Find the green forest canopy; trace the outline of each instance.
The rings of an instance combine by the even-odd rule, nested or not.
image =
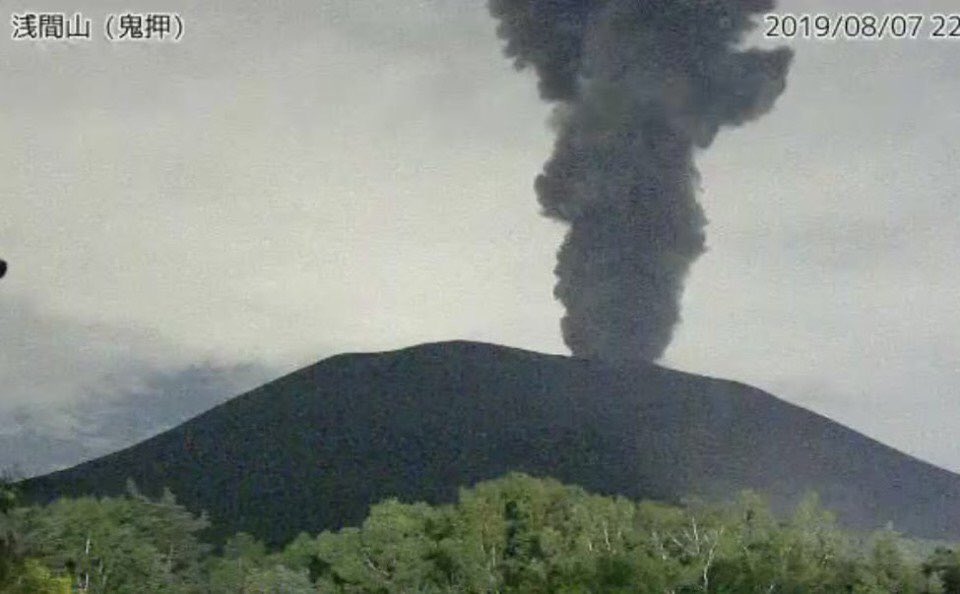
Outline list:
[[[280,550],[271,551],[248,534],[236,534],[219,551],[201,540],[208,522],[181,507],[169,492],[156,501],[143,497],[132,486],[125,497],[62,499],[45,506],[18,506],[9,486],[0,491],[0,593],[201,593],[351,593],[439,592],[564,593],[609,592],[654,593],[843,592],[960,593],[960,555],[944,546],[921,552],[917,544],[888,531],[863,538],[840,530],[813,497],[803,502],[789,519],[777,519],[758,496],[745,492],[735,503],[723,506],[691,504],[681,507],[594,495],[552,480],[513,474],[461,490],[457,504],[440,506],[385,501],[373,507],[361,526],[313,535],[302,534]]]

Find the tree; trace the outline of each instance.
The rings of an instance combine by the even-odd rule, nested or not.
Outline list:
[[[16,508],[14,498],[0,496],[8,552],[0,594],[60,594],[76,587],[92,594],[129,592],[254,594],[323,592],[333,594],[412,592],[486,594],[585,593],[706,594],[845,592],[860,594],[909,594],[960,593],[960,554],[940,547],[921,564],[905,552],[901,536],[886,530],[865,541],[838,530],[832,515],[820,508],[815,497],[807,498],[788,519],[774,515],[761,498],[747,492],[732,504],[721,506],[689,503],[683,507],[593,495],[555,481],[514,474],[461,491],[457,504],[438,506],[389,500],[373,506],[362,525],[314,536],[300,535],[280,551],[273,552],[249,534],[236,534],[217,555],[196,538],[207,522],[183,509],[169,492],[153,501],[131,488],[125,497],[63,499],[44,507]]]
[[[20,556],[20,538],[10,513],[16,505],[17,497],[15,489],[11,483],[5,479],[0,479],[0,584],[6,584],[11,579]]]
[[[943,594],[960,594],[960,553],[942,546],[936,549],[921,566],[921,570],[926,577],[936,579],[941,586]]]
[[[249,534],[240,532],[226,541],[222,555],[211,560],[208,567],[210,590],[215,593],[231,594],[247,592],[246,585],[251,576],[267,566],[267,551],[265,545]]]
[[[178,505],[169,493],[155,502],[134,493],[123,497],[97,499],[93,498],[61,499],[43,507],[22,508],[16,512],[22,524],[26,545],[36,559],[56,573],[71,575],[74,584],[92,594],[111,592],[160,592],[179,593],[199,591],[201,578],[199,564],[206,548],[198,542],[197,534],[206,524],[205,520],[195,517]]]
[[[8,479],[0,479],[0,594],[70,594],[70,579],[54,575],[38,561],[27,557],[20,528],[13,514],[18,498],[15,486]]]

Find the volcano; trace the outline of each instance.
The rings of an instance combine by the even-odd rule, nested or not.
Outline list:
[[[730,499],[746,488],[765,494],[776,509],[787,509],[812,490],[846,527],[867,530],[889,525],[912,536],[947,539],[960,537],[960,477],[895,450],[824,417],[743,384],[689,374],[649,364],[612,367],[599,362],[470,342],[445,342],[380,353],[338,355],[299,370],[231,400],[179,426],[129,448],[22,484],[27,499],[40,502],[63,496],[119,494],[132,479],[145,494],[156,495],[166,486],[191,510],[209,512],[212,538],[220,540],[242,530],[277,546],[295,536],[360,523],[371,505],[391,496],[404,501],[452,502],[459,488],[512,471],[551,477],[600,493],[675,502],[683,498]]]

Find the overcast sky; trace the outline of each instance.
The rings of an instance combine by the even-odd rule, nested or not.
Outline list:
[[[565,230],[538,215],[532,181],[550,151],[549,107],[538,100],[534,76],[511,68],[481,0],[350,0],[143,2],[89,0],[79,3],[33,2],[30,10],[81,10],[94,22],[91,42],[22,42],[0,34],[0,254],[11,266],[0,286],[0,432],[10,436],[40,427],[71,431],[70,406],[132,399],[162,378],[190,378],[186,370],[214,370],[231,394],[334,353],[397,348],[426,341],[465,338],[563,354],[558,322],[563,310],[552,298],[554,254]],[[956,267],[960,244],[960,42],[922,40],[875,42],[798,42],[787,89],[771,114],[738,130],[723,130],[710,150],[698,156],[710,251],[695,264],[684,299],[683,320],[664,364],[756,385],[936,464],[960,471],[960,273]],[[99,32],[106,14],[159,9],[181,13],[187,30],[179,43],[109,43]],[[782,2],[779,11],[902,11],[901,2]],[[957,4],[913,2],[909,10],[929,15]]]

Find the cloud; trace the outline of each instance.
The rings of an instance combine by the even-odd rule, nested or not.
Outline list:
[[[175,355],[173,347],[147,332],[79,322],[41,312],[21,299],[4,296],[0,300],[0,334],[5,338],[0,367],[3,388],[0,403],[0,469],[13,468],[28,474],[72,464],[129,445],[183,421],[227,399],[277,376],[278,370],[254,363],[234,364],[189,362],[189,355]]]
[[[505,59],[483,2],[290,1],[273,5],[245,0],[163,3],[185,15],[189,34],[179,46],[91,45],[38,47],[0,38],[0,137],[0,254],[12,267],[0,284],[0,429],[75,437],[77,418],[53,413],[82,402],[124,402],[123,394],[145,394],[151,377],[174,377],[195,365],[226,371],[247,363],[284,372],[337,352],[386,349],[429,340],[470,338],[563,353],[557,322],[563,311],[552,299],[554,248],[562,239],[562,226],[539,218],[532,183],[553,143],[533,77],[516,73]],[[958,273],[960,202],[955,199],[960,131],[956,45],[919,41],[880,43],[796,43],[790,83],[774,111],[749,127],[726,131],[697,159],[708,226],[708,251],[691,270],[680,327],[666,358],[681,369],[744,380],[831,414],[897,446],[960,469],[960,455],[941,429],[960,420]],[[103,0],[91,13],[157,9],[146,1]],[[782,1],[781,11],[835,11],[835,3]],[[901,10],[895,3],[844,2],[847,11]],[[925,13],[952,9],[942,1],[915,7]],[[75,10],[76,3],[45,1],[41,8]],[[26,438],[9,446],[29,453],[36,442]],[[30,425],[15,412],[30,404]]]

